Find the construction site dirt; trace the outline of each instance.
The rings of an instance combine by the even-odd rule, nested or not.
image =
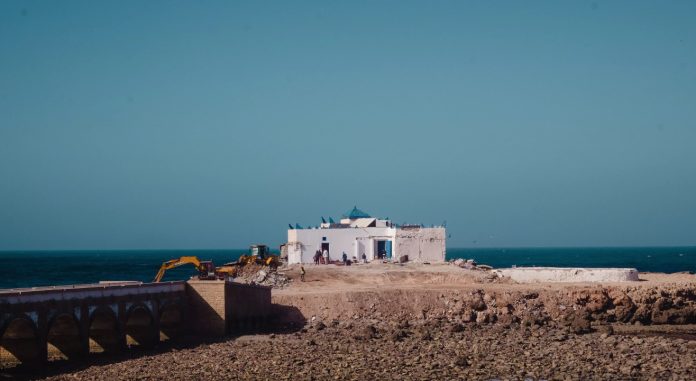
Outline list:
[[[448,264],[396,264],[373,263],[353,266],[307,265],[305,281],[301,283],[299,266],[279,269],[279,274],[289,279],[272,292],[274,318],[265,331],[235,335],[212,342],[191,341],[168,345],[118,358],[51,365],[41,374],[9,373],[8,377],[46,378],[56,380],[145,379],[149,380],[242,379],[315,379],[508,379],[696,379],[696,276],[689,274],[640,274],[641,281],[621,283],[554,283],[520,284],[492,275],[487,269],[465,268]]]

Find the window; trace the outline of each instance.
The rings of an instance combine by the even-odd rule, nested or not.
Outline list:
[[[326,237],[322,237],[322,241],[326,241]]]

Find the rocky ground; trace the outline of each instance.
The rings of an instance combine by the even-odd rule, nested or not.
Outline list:
[[[94,366],[69,374],[63,374],[48,379],[55,380],[189,380],[208,379],[276,380],[381,379],[389,380],[512,379],[609,380],[657,379],[662,380],[696,380],[696,341],[658,336],[617,335],[605,326],[601,331],[577,335],[570,328],[553,325],[510,326],[451,323],[444,319],[430,319],[398,324],[385,324],[374,321],[354,322],[315,322],[295,333],[246,336],[223,342],[167,352],[103,366]]]
[[[411,266],[373,264],[343,268],[332,266],[307,266],[307,282],[299,282],[299,268],[284,269],[278,273],[281,287],[272,290],[276,321],[269,327],[274,333],[241,336],[207,344],[189,344],[178,348],[162,346],[156,351],[142,354],[130,353],[119,358],[49,367],[48,373],[31,375],[56,380],[92,380],[171,379],[175,380],[258,379],[279,380],[378,379],[435,380],[468,379],[686,380],[696,380],[696,277],[692,274],[641,274],[642,282],[614,284],[517,284],[505,279],[494,279],[485,271],[449,265]],[[250,271],[250,278],[259,277],[258,272]]]

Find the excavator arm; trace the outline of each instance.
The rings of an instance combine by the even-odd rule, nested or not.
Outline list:
[[[201,271],[201,261],[195,256],[182,256],[182,257],[164,262],[161,266],[153,282],[154,283],[160,282],[164,276],[166,271],[167,270],[178,267],[182,265],[188,264],[192,264],[197,270]]]

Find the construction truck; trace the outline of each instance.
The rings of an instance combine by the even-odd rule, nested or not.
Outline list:
[[[217,268],[214,265],[212,261],[201,261],[195,256],[182,256],[182,257],[164,262],[161,266],[153,282],[154,283],[160,282],[164,276],[166,271],[167,270],[188,264],[193,265],[198,271],[198,279],[203,280],[210,280],[223,279],[236,276],[236,269],[228,266],[224,266]]]
[[[240,266],[244,266],[250,264],[256,264],[260,265],[269,266],[275,268],[280,264],[279,257],[276,255],[270,253],[268,246],[262,244],[250,245],[249,254],[240,256],[236,263]]]

